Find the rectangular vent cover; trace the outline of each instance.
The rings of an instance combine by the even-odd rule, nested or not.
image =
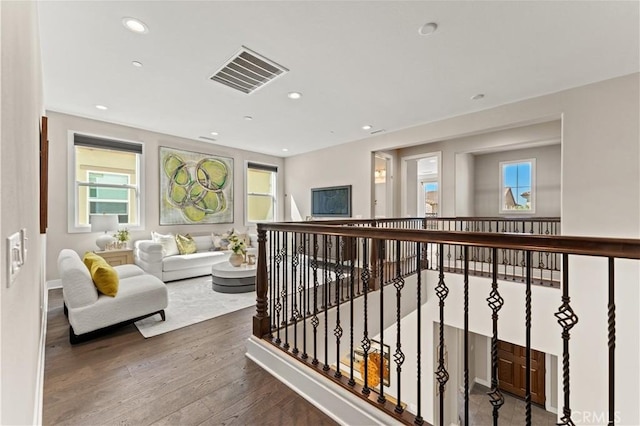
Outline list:
[[[249,94],[262,87],[271,81],[287,72],[288,69],[252,51],[244,46],[210,78],[212,80],[244,93]]]

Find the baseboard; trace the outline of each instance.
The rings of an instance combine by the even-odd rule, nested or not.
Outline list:
[[[477,377],[475,378],[474,379],[474,383],[477,383],[490,389],[491,389],[491,383],[487,380],[485,380]]]
[[[34,426],[42,424],[43,403],[44,383],[45,356],[47,321],[48,301],[48,287],[47,291],[43,291],[42,317],[39,341],[38,359],[36,379],[33,421]]]
[[[248,338],[246,356],[271,374],[334,420],[340,424],[347,425],[361,424],[400,425],[397,421],[346,390],[334,384],[329,380],[313,372],[296,360],[284,354],[269,344],[255,337]]]
[[[50,280],[46,282],[46,286],[47,290],[57,289],[58,288],[62,288],[61,280],[59,279],[53,279],[55,280]]]

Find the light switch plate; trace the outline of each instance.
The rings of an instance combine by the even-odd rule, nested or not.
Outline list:
[[[17,232],[8,237],[7,238],[7,248],[6,246],[7,260],[6,266],[7,274],[7,287],[11,287],[16,277],[24,263],[24,233],[22,229],[21,232]]]

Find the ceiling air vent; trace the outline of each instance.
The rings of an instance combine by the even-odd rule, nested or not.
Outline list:
[[[244,93],[249,94],[253,92],[289,70],[276,63],[242,46],[241,49],[210,78],[212,80]]]

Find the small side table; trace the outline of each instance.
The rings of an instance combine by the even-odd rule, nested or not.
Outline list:
[[[116,249],[112,250],[100,251],[95,251],[95,253],[105,259],[108,264],[115,266],[134,263],[133,253],[133,249]]]

